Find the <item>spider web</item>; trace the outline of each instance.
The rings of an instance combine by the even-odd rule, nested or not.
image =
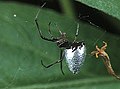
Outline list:
[[[106,36],[107,31],[105,30],[100,33],[95,33],[98,34],[93,41],[92,46],[91,44],[92,48],[96,49],[95,48],[95,47],[100,40],[101,44],[104,40],[101,39],[104,39],[105,34]],[[86,57],[87,55],[87,60],[89,60],[92,56],[90,52],[94,51],[92,50],[91,50],[87,52]],[[88,19],[89,24],[95,27],[99,30],[100,30],[100,27],[96,25],[90,21]],[[87,49],[88,50],[89,50],[88,46]],[[88,17],[89,17],[89,16],[88,15]],[[93,32],[94,32],[94,31],[93,30]],[[101,42],[101,40],[102,40],[102,41]]]
[[[23,69],[19,66],[18,67],[14,73],[13,74],[12,80],[7,84],[8,85],[3,88],[6,89],[10,89],[10,86],[11,88],[14,84],[15,86],[15,80],[17,79],[17,75],[19,75],[19,71],[20,73]]]
[[[32,76],[31,76],[28,74],[32,72],[31,66],[32,68],[32,64],[30,61],[28,64],[28,60],[31,59],[26,55],[27,56],[23,58],[23,61],[22,59],[18,60],[16,64],[15,63],[16,67],[13,68],[15,69],[11,69],[15,71],[11,72],[10,72],[8,76],[5,77],[10,77],[9,80],[8,78],[4,84],[5,86],[1,89],[13,89],[15,87],[19,87],[20,85],[20,87],[22,86],[18,83],[22,83],[19,81],[21,80],[24,85],[24,83],[25,81],[30,81],[33,80]],[[33,70],[35,68],[36,69],[35,65],[34,67],[33,65]],[[27,76],[27,80],[26,79],[24,80],[23,78],[26,78]],[[23,63],[24,62],[26,63]]]

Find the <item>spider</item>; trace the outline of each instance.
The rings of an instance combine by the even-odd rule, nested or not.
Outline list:
[[[103,57],[103,61],[105,66],[106,66],[108,73],[113,76],[120,80],[120,77],[116,75],[111,65],[109,56],[108,55],[105,51],[107,46],[107,43],[103,41],[103,45],[104,44],[100,49],[96,44],[96,51],[92,51],[91,54],[96,56],[97,59],[99,56]]]
[[[60,68],[63,75],[64,75],[64,73],[62,67],[62,62],[64,58],[64,56],[66,57],[66,61],[71,72],[73,72],[73,74],[77,74],[79,72],[80,68],[84,61],[85,60],[86,52],[85,42],[83,41],[79,41],[81,42],[76,41],[77,37],[78,37],[79,25],[80,24],[77,24],[77,28],[74,40],[75,41],[71,42],[66,38],[66,33],[61,31],[61,30],[58,29],[58,30],[60,34],[60,36],[58,37],[54,37],[51,33],[50,27],[51,21],[48,25],[49,27],[48,31],[51,37],[51,38],[44,37],[39,27],[38,21],[37,18],[40,11],[39,10],[35,18],[35,22],[37,29],[39,33],[40,38],[42,38],[44,40],[55,43],[60,49],[60,55],[59,60],[56,61],[46,66],[41,59],[41,64],[46,68],[48,68],[54,65],[59,63],[60,64]]]

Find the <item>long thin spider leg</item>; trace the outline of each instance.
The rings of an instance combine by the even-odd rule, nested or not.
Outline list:
[[[37,21],[37,17],[35,20],[35,21],[37,28],[38,31],[41,38],[45,40],[54,42],[58,39],[54,38],[50,39],[43,36],[41,30],[40,31],[39,25]]]
[[[77,38],[79,31],[79,23],[77,23],[77,29],[75,35],[74,41],[72,42],[75,42]]]
[[[62,60],[60,63],[60,68],[63,75],[65,75],[62,67]]]
[[[57,29],[62,36],[63,33],[62,32],[57,25],[57,24],[54,25],[58,28]]]
[[[41,59],[41,64],[46,68],[48,68],[56,64],[61,62],[63,59],[60,59],[46,66],[43,62]]]
[[[46,68],[48,68],[56,64],[61,62],[63,60],[58,60],[53,63],[46,66],[41,59],[41,64]]]
[[[38,32],[39,32],[39,36],[43,39],[49,41],[55,42],[57,39],[55,38],[50,39],[43,36],[41,31],[39,27],[39,25],[37,19],[40,12],[40,8],[36,15],[35,20],[34,19]],[[45,3],[40,7],[42,8],[46,3]]]
[[[62,49],[61,50],[60,55],[60,59],[63,60],[64,56],[64,53]],[[62,61],[60,63],[60,68],[63,75],[64,75],[64,72],[62,66]]]
[[[48,27],[48,31],[51,37],[52,39],[53,37],[53,35],[52,35],[50,27],[51,23],[52,22],[49,22]]]

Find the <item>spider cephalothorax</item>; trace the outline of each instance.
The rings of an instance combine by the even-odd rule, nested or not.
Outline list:
[[[68,44],[70,44],[67,39],[66,37],[66,33],[61,33],[63,32],[59,31],[61,35],[62,36],[58,37],[58,41],[57,39],[56,43],[59,48],[66,48],[71,45]]]

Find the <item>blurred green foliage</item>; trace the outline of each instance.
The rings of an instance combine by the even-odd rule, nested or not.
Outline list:
[[[97,9],[103,11],[103,12],[108,14],[109,15],[116,17],[118,19],[120,19],[120,11],[119,13],[120,6],[120,2],[117,0],[108,0],[110,1],[106,0],[102,1],[103,0],[93,0],[95,1],[91,0],[75,0],[81,2],[89,6]]]
[[[120,73],[119,65],[120,61],[120,55],[119,57],[120,51],[120,46],[119,48],[120,42],[120,37],[100,30],[99,28],[96,28],[88,24],[82,23],[84,22],[79,22],[80,24],[80,28],[79,32],[78,41],[84,40],[86,42],[87,52],[86,60],[84,64],[81,69],[80,73],[77,75],[73,75],[69,70],[64,60],[63,66],[65,74],[65,76],[62,75],[58,64],[48,69],[46,69],[41,65],[40,61],[43,60],[45,64],[49,64],[49,63],[53,62],[59,58],[59,48],[53,43],[45,41],[40,38],[39,37],[34,21],[35,16],[39,8],[37,7],[27,5],[23,4],[11,3],[2,3],[1,1],[0,6],[0,51],[0,71],[1,69],[0,76],[0,88],[3,89],[58,89],[91,89],[95,88],[96,89],[114,89],[112,88],[119,89],[120,87],[119,80],[117,80],[109,75],[107,72],[105,67],[102,62],[101,58],[97,59],[88,54],[95,49],[95,44],[97,44],[101,46],[103,40],[107,42],[108,44],[107,51],[111,59],[111,62],[115,71],[118,73]],[[77,21],[73,19],[68,18],[67,16],[63,16],[49,9],[42,9],[39,15],[38,19],[39,25],[40,23],[40,28],[45,36],[49,37],[48,30],[48,23],[52,21],[51,28],[52,34],[57,37],[59,34],[55,25],[56,23],[62,32],[66,32],[67,36],[70,41],[73,41],[75,34]]]

